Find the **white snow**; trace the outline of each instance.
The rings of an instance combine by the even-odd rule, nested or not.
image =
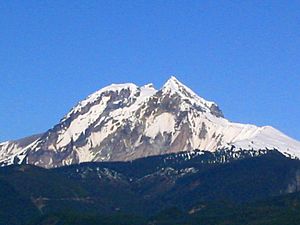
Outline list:
[[[157,92],[152,86],[152,84],[148,84],[148,85],[143,86],[133,94],[136,94],[139,90],[140,92],[140,93],[136,100],[133,104],[128,107],[120,108],[111,113],[110,116],[120,121],[124,120],[122,119],[127,119],[133,115],[139,108],[143,103],[144,103],[152,96]]]
[[[76,149],[80,162],[85,162],[90,161],[96,156],[89,150],[92,148],[100,145],[102,141],[117,130],[120,126],[124,125],[121,121],[131,118],[138,108],[157,92],[154,88],[152,84],[148,84],[141,87],[140,88],[133,84],[114,84],[102,89],[94,94],[90,95],[87,99],[79,103],[77,107],[72,110],[72,112],[76,112],[88,104],[98,100],[103,92],[110,91],[120,91],[124,89],[129,89],[131,93],[127,101],[135,99],[134,102],[127,107],[122,107],[114,110],[106,117],[101,116],[107,106],[107,102],[111,99],[107,96],[102,98],[101,102],[93,106],[85,113],[80,115],[72,121],[70,125],[66,130],[62,130],[58,138],[58,142],[56,148],[62,148],[69,144],[71,140],[76,141],[82,133],[84,134],[87,129],[92,125],[95,127],[103,123],[99,131],[91,133],[87,145]],[[66,119],[72,114],[70,113],[64,118]],[[94,124],[100,117],[101,119],[95,124]],[[112,123],[116,120],[118,124]],[[116,104],[119,102],[113,102]]]
[[[120,84],[113,84],[107,87],[101,89],[79,103],[60,121],[65,122],[70,116],[79,113],[79,116],[73,116],[69,127],[61,127],[57,134],[58,138],[57,143],[51,143],[49,149],[54,151],[58,150],[63,151],[64,147],[73,140],[74,142],[92,126],[97,127],[97,131],[91,132],[88,137],[85,145],[74,149],[78,154],[80,162],[95,161],[95,152],[91,151],[96,147],[100,146],[104,139],[125,126],[132,130],[139,124],[145,125],[145,129],[141,131],[141,136],[145,135],[151,138],[150,143],[154,142],[155,137],[159,134],[167,133],[171,135],[172,144],[181,132],[184,124],[188,124],[191,131],[189,137],[181,143],[184,147],[180,151],[188,151],[195,149],[214,151],[218,149],[234,145],[237,148],[258,150],[263,149],[277,149],[284,154],[294,157],[300,158],[300,142],[292,139],[274,128],[269,126],[259,127],[249,124],[243,124],[230,122],[226,119],[214,116],[210,112],[210,107],[215,103],[201,98],[190,89],[178,81],[175,77],[171,77],[163,86],[160,90],[162,95],[172,96],[176,93],[182,100],[179,104],[179,110],[187,112],[187,116],[178,121],[177,115],[173,112],[164,111],[159,113],[154,109],[150,115],[145,116],[146,108],[148,101],[159,92],[150,84],[139,87],[132,83]],[[16,142],[5,142],[0,144],[0,162],[11,162],[16,155],[20,158],[25,157],[24,153],[30,147],[21,148]],[[109,95],[103,95],[108,91],[118,93],[125,89],[130,91],[130,96],[123,100],[124,106],[109,111],[105,111],[110,100]],[[139,138],[132,146],[127,146],[132,149],[137,148],[142,144]],[[34,151],[38,151],[38,140],[29,145]],[[71,163],[71,159],[68,159],[65,164]],[[116,100],[114,104],[120,103],[121,100]],[[196,106],[200,106],[202,110],[199,111]],[[107,113],[103,116],[104,111]],[[86,111],[81,111],[85,108]]]
[[[190,100],[192,104],[195,104],[201,106],[205,108],[208,107],[210,108],[213,104],[217,105],[217,104],[211,101],[208,101],[200,97],[193,91],[189,88],[180,82],[175,76],[171,76],[171,78],[164,84],[163,89],[162,87],[163,92],[168,92],[175,93],[179,94],[182,98],[182,99],[186,99]],[[186,92],[192,96],[192,98],[188,97],[184,92]]]
[[[101,115],[106,107],[106,103],[111,98],[107,97],[104,97],[100,103],[91,107],[89,111],[86,114],[80,115],[74,120],[71,123],[68,129],[64,131],[59,136],[57,148],[58,146],[58,148],[66,146],[71,140],[76,141],[82,133],[84,133],[86,129],[98,119]]]
[[[13,164],[14,159],[16,156],[19,160],[19,162],[23,162],[21,161],[25,158],[26,154],[23,153],[27,151],[26,150],[35,144],[37,140],[32,143],[31,143],[26,146],[20,147],[20,146],[17,141],[8,141],[1,143],[0,144],[0,164]]]
[[[111,91],[116,92],[120,91],[124,89],[135,90],[138,88],[135,84],[131,83],[125,83],[123,84],[112,84],[99,90],[94,93],[90,95],[84,100],[82,101],[69,112],[65,117],[66,118],[67,118],[73,113],[80,112],[81,109],[84,108],[87,104],[92,103],[98,100],[104,92]]]
[[[174,132],[175,123],[176,123],[175,119],[173,115],[169,113],[163,113],[158,116],[150,119],[147,121],[146,126],[145,135],[150,137],[154,139],[157,135],[158,133],[163,134],[164,132],[171,133],[169,132]]]
[[[273,149],[274,148],[286,155],[289,154],[293,157],[295,157],[300,158],[300,142],[293,139],[287,136],[281,132],[270,126],[266,126],[264,127],[258,128],[258,132],[257,132],[253,135],[247,139],[236,141],[234,144],[241,148],[249,149],[250,148],[256,149],[263,148]]]

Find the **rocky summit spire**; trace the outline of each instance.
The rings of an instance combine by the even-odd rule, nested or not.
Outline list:
[[[182,83],[174,76],[171,76],[166,82],[163,86],[162,89],[164,92],[178,92],[182,94],[186,95],[186,97],[192,97],[196,95],[194,92]]]
[[[177,91],[181,86],[185,86],[174,76],[171,76],[166,82],[163,86],[163,88],[171,89],[175,91]]]
[[[222,112],[219,108],[217,104],[211,101],[208,101],[198,95],[188,87],[179,81],[175,76],[171,76],[163,86],[161,90],[163,94],[167,94],[172,96],[175,95],[179,96],[185,103],[183,104],[189,103],[191,107],[192,106],[197,107],[202,110],[208,112],[209,112],[213,115],[219,117],[223,117],[223,113]]]

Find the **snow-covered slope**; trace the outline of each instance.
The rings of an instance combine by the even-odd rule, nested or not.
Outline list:
[[[0,165],[8,165],[17,163],[21,163],[26,155],[26,149],[36,142],[41,136],[40,134],[37,135],[35,135],[18,140],[12,141],[8,141],[1,143],[0,144]]]
[[[89,96],[77,105],[56,125],[45,133],[41,137],[22,148],[0,143],[0,162],[24,162],[45,167],[53,167],[89,161],[106,161],[131,160],[136,158],[182,151],[188,151],[196,149],[214,151],[225,148],[234,150],[245,149],[253,150],[276,149],[288,156],[300,158],[300,142],[292,139],[272,127],[258,127],[253,125],[233,123],[224,118],[222,112],[216,103],[201,98],[190,89],[178,81],[175,77],[171,77],[158,91],[150,84],[140,87],[132,83],[111,85],[100,90]]]

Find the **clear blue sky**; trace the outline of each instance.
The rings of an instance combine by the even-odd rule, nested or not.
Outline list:
[[[111,83],[133,82],[139,85],[153,82],[158,89],[170,75],[174,75],[201,96],[218,103],[227,118],[232,121],[262,125],[271,125],[300,141],[300,1],[294,1],[174,1],[29,1],[0,1],[0,141],[19,138],[44,131],[53,126],[75,104],[89,94]]]

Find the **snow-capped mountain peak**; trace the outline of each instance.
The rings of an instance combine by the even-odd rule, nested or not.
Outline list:
[[[101,95],[102,96],[106,93],[111,93],[109,92],[117,93],[117,94],[123,90],[128,90],[132,93],[135,93],[139,87],[132,83],[125,83],[123,84],[112,84],[99,90],[94,93],[90,95],[84,100],[78,103],[65,117],[67,117],[71,115],[73,113],[80,112],[81,109],[85,107],[89,104],[93,104],[101,99]]]
[[[157,91],[151,83],[140,87],[132,83],[120,84],[113,84],[103,88],[90,95],[84,100],[80,102],[64,116],[60,122],[43,134],[21,145],[17,142],[7,142],[0,145],[0,164],[5,164],[25,162],[45,167],[54,167],[89,161],[108,161],[129,160],[152,155],[157,155],[182,151],[190,151],[196,149],[214,151],[221,149],[246,150],[256,151],[270,149],[276,149],[287,155],[300,158],[300,143],[288,137],[272,127],[258,127],[253,125],[233,123],[225,119],[222,112],[214,102],[208,101],[199,96],[173,76]]]
[[[179,91],[180,87],[181,87],[185,86],[180,82],[178,81],[176,77],[172,76],[165,82],[165,83],[162,88],[163,89],[172,90],[176,92],[177,91]]]
[[[181,95],[181,97],[186,98],[195,98],[199,99],[200,97],[196,94],[189,88],[179,81],[176,77],[172,76],[166,81],[166,82],[161,89],[163,93],[167,93],[174,94],[176,93]],[[212,102],[206,101],[208,104],[209,105],[213,104]],[[205,99],[200,98],[203,100]]]
[[[161,90],[165,94],[174,95],[178,95],[183,100],[191,105],[198,107],[201,107],[203,111],[208,112],[213,112],[211,111],[219,112],[215,114],[218,116],[223,117],[222,111],[218,108],[217,104],[211,101],[208,101],[199,96],[193,91],[188,87],[179,81],[175,76],[171,76],[163,86]]]

